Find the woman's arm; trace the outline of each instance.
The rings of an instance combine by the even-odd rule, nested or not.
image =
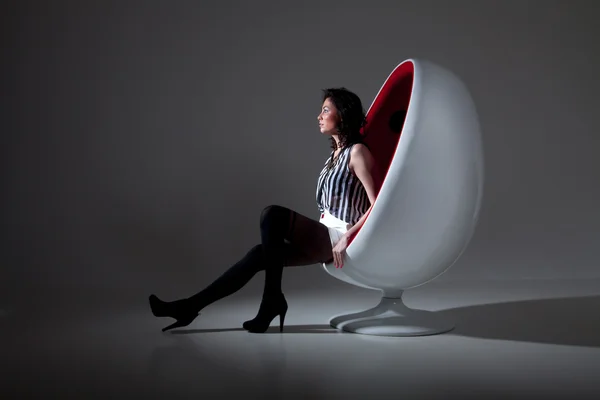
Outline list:
[[[351,157],[349,166],[353,173],[358,177],[365,189],[371,205],[367,211],[359,220],[359,221],[346,232],[332,249],[333,261],[336,268],[342,268],[344,260],[344,252],[354,236],[363,225],[374,203],[380,187],[379,176],[373,157],[367,147],[362,144],[356,144],[351,151]]]
[[[360,230],[373,206],[381,185],[378,171],[373,156],[367,147],[362,144],[356,144],[353,148],[350,155],[350,168],[361,182],[366,191],[368,197],[371,204],[369,208],[357,222],[345,234],[349,240]]]

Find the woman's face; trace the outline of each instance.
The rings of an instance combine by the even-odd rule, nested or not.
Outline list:
[[[336,129],[338,123],[339,117],[337,111],[332,101],[328,98],[323,103],[321,112],[318,116],[318,120],[321,133],[326,134],[334,134],[338,133]]]

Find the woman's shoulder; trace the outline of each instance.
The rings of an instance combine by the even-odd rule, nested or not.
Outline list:
[[[352,156],[353,155],[363,155],[366,153],[370,153],[370,150],[368,146],[363,142],[357,142],[352,145],[350,151]]]
[[[351,150],[349,159],[348,166],[353,173],[354,171],[354,167],[357,165],[370,165],[373,161],[373,157],[368,147],[365,143],[360,142],[353,145]]]

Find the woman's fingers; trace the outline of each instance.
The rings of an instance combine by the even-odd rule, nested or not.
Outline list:
[[[335,251],[333,252],[334,264],[336,268],[342,268],[343,266],[343,254],[337,251]]]

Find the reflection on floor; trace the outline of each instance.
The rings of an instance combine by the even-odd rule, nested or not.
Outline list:
[[[600,281],[496,281],[492,282],[431,283],[406,292],[405,303],[412,307],[443,312],[456,321],[456,329],[443,335],[406,338],[375,337],[338,332],[327,325],[331,315],[368,308],[378,302],[378,293],[350,287],[330,292],[322,291],[286,293],[290,304],[284,334],[278,332],[276,318],[267,334],[251,334],[241,329],[241,322],[256,315],[259,297],[233,296],[208,308],[188,327],[164,334],[160,329],[171,322],[170,318],[156,319],[149,314],[145,293],[128,297],[102,293],[77,297],[62,294],[59,300],[0,305],[0,339],[2,344],[0,398],[49,397],[64,398],[189,398],[219,398],[244,394],[246,398],[387,398],[467,399],[496,398],[600,398]]]

